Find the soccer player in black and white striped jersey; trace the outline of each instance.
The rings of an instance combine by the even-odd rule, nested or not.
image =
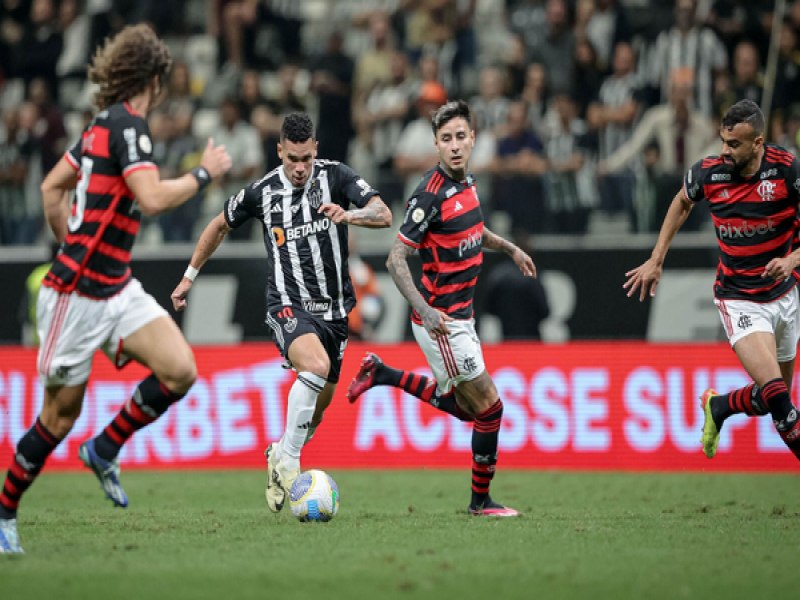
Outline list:
[[[348,267],[348,225],[383,229],[391,225],[391,213],[377,191],[345,164],[317,158],[317,144],[312,121],[306,113],[292,113],[285,117],[278,146],[281,165],[227,200],[221,213],[210,222],[201,235],[186,273],[172,294],[174,309],[183,310],[194,278],[229,232],[254,218],[262,222],[268,269],[266,321],[283,356],[298,374],[289,394],[284,436],[266,449],[268,472],[266,496],[269,508],[276,513],[283,507],[286,494],[300,471],[300,451],[319,424],[335,390],[348,337],[347,317],[356,302]]]

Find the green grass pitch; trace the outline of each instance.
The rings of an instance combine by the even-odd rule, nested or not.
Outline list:
[[[122,472],[132,505],[126,510],[112,508],[91,473],[44,473],[27,494],[18,518],[25,556],[0,556],[0,597],[4,600],[53,599],[305,599],[484,598],[488,600],[525,599],[762,599],[792,597],[800,537],[800,478],[788,475],[645,474],[500,471],[492,488],[495,497],[525,512],[521,519],[495,520],[472,518],[465,513],[469,483],[467,471],[330,471],[339,484],[342,501],[339,515],[329,524],[300,524],[287,511],[275,516],[267,510],[263,494],[264,472],[248,471]]]

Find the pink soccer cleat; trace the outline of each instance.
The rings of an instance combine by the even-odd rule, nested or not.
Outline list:
[[[361,365],[358,372],[349,385],[346,395],[350,403],[354,403],[358,397],[371,388],[374,384],[376,370],[383,365],[382,359],[373,353],[367,353],[362,360]]]
[[[497,503],[490,499],[488,499],[483,505],[477,506],[468,506],[468,512],[473,516],[500,517],[518,517],[521,513],[515,509]]]

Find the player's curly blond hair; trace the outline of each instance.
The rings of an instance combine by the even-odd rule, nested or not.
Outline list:
[[[112,38],[107,39],[102,47],[98,49],[88,72],[90,81],[100,86],[94,97],[98,109],[102,110],[115,103],[127,100],[145,90],[155,75],[162,81],[172,66],[172,58],[168,47],[156,34],[151,27],[145,24],[138,24],[124,28]]]

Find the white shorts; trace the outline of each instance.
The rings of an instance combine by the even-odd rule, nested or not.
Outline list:
[[[119,369],[131,360],[122,352],[123,340],[130,335],[155,319],[168,314],[142,287],[138,280],[132,279],[117,295],[104,299],[94,299],[74,293],[62,294],[42,285],[37,300],[37,330],[41,342],[37,363],[40,379],[45,387],[64,385],[69,386],[81,384],[88,380],[95,351],[101,348]]]
[[[778,362],[786,362],[795,359],[798,337],[798,327],[796,322],[798,315],[798,290],[795,286],[791,291],[776,300],[766,303],[760,303],[741,300],[714,300],[717,307],[727,336],[732,347],[740,340],[753,332],[763,332],[772,333],[775,337]]]
[[[478,377],[485,369],[485,365],[480,342],[475,330],[474,320],[460,320],[446,323],[450,333],[446,337],[432,338],[423,326],[412,323],[412,329],[415,339],[425,355],[428,363],[442,393],[447,393],[455,386],[464,381],[470,381]]]

